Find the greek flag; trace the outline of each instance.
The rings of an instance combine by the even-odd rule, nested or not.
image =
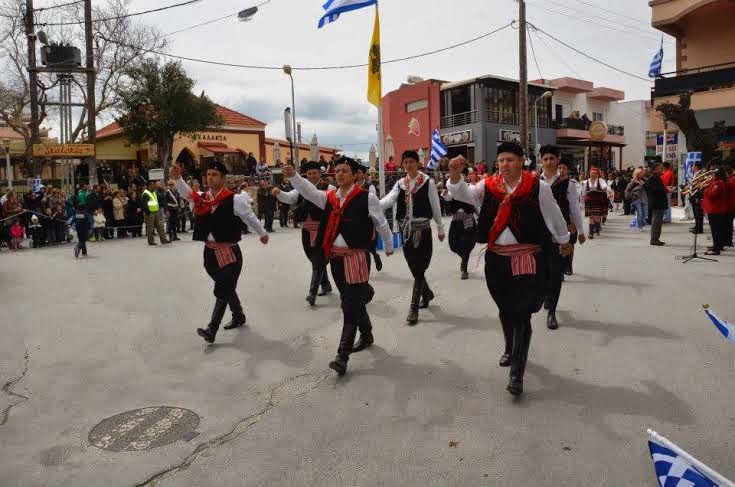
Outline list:
[[[329,0],[322,6],[326,12],[323,17],[319,21],[318,28],[322,28],[327,24],[336,21],[342,13],[356,10],[378,4],[376,0]]]
[[[714,325],[726,339],[726,340],[735,345],[735,325],[732,324],[720,318],[707,307],[705,307],[704,311],[710,319]]]
[[[662,37],[660,49],[653,58],[650,65],[649,70],[648,76],[651,78],[655,78],[661,74],[662,64],[664,54],[663,45],[663,39]]]
[[[655,474],[661,487],[731,487],[732,483],[693,457],[665,438],[650,430],[649,431],[649,449],[654,465]]]
[[[447,155],[448,151],[446,147],[443,143],[438,129],[435,129],[432,135],[432,139],[431,158],[429,163],[426,168],[430,170],[435,170],[438,166],[438,161]]]

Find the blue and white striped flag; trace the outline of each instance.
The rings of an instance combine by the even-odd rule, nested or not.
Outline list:
[[[663,45],[663,39],[662,37],[660,49],[653,58],[650,65],[649,70],[648,76],[651,78],[655,78],[661,74],[663,58],[664,54]]]
[[[707,315],[710,319],[714,325],[729,342],[735,345],[735,325],[732,324],[720,318],[707,307],[705,306],[704,310]]]
[[[318,28],[322,28],[326,24],[336,21],[342,13],[348,12],[371,6],[377,4],[377,0],[329,0],[322,6],[326,12],[323,17],[319,21]]]
[[[431,160],[427,166],[427,169],[431,170],[435,170],[438,166],[439,159],[443,158],[447,155],[448,151],[446,147],[443,143],[438,129],[435,129],[432,135]]]
[[[649,437],[649,449],[654,465],[655,474],[661,487],[730,487],[734,484],[680,448],[669,440],[648,429]]]

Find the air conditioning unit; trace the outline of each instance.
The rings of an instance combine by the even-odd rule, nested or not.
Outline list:
[[[425,80],[421,77],[413,75],[409,75],[407,78],[407,83],[412,84],[416,84],[424,81]]]

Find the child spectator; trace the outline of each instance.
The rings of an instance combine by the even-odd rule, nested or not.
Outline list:
[[[68,240],[67,237],[67,227],[66,220],[65,211],[62,205],[58,203],[54,208],[53,212],[55,220],[54,222],[57,241],[57,243],[63,243]]]
[[[44,229],[46,242],[47,245],[55,245],[57,240],[56,235],[55,220],[52,208],[46,208],[44,211],[45,217],[42,224]]]
[[[80,251],[85,257],[87,254],[86,242],[89,236],[89,223],[86,212],[86,205],[79,205],[78,210],[75,215],[74,219],[77,235],[78,242],[74,249],[75,258],[78,258]]]
[[[25,234],[24,229],[19,220],[20,219],[15,219],[12,224],[9,231],[11,240],[10,243],[10,250],[16,250],[22,248],[22,243]]]
[[[99,241],[104,240],[103,234],[105,230],[106,223],[106,219],[102,210],[99,208],[94,211],[93,219],[94,231],[94,236],[92,241]]]
[[[38,216],[32,215],[29,227],[29,233],[32,240],[31,244],[32,248],[36,248],[43,247],[45,243],[45,232],[43,226],[39,222]]]

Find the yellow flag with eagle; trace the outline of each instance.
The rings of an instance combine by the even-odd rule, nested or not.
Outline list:
[[[368,69],[368,84],[367,97],[369,102],[377,107],[381,107],[382,99],[381,64],[380,39],[380,26],[378,6],[376,1],[375,8],[375,12],[374,29],[369,52]]]

